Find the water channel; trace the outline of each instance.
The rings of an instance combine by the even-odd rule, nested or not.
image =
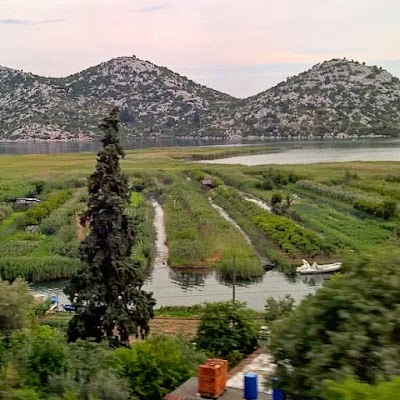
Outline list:
[[[157,251],[151,275],[146,282],[144,288],[153,292],[157,302],[157,306],[168,305],[191,305],[211,301],[222,301],[231,299],[232,289],[230,282],[226,282],[213,271],[191,272],[173,271],[167,264],[168,250],[165,244],[166,239],[162,208],[157,203],[153,203],[155,210],[155,224],[157,231]],[[360,161],[400,161],[400,139],[383,140],[330,142],[292,142],[285,146],[281,143],[275,144],[281,149],[279,153],[274,153],[249,156],[244,156],[212,161],[214,163],[240,164],[249,165],[272,164],[295,164],[325,162]],[[298,276],[289,278],[279,272],[268,271],[260,279],[250,282],[239,282],[236,291],[236,299],[247,302],[249,307],[260,310],[264,309],[265,299],[270,296],[277,298],[290,294],[298,301],[317,289],[327,277],[323,276],[302,277]],[[70,303],[62,293],[63,281],[46,285],[41,285],[34,288],[36,292],[49,295],[57,293],[60,298],[60,303]],[[54,152],[75,151],[94,151],[94,149],[70,148],[68,143],[59,143]],[[0,143],[0,154],[16,154],[36,152],[37,148],[29,149],[27,145],[22,152],[9,148],[6,152]],[[256,198],[247,200],[257,202]]]

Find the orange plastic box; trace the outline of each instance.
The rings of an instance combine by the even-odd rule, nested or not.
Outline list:
[[[228,371],[228,363],[226,360],[216,359],[209,359],[203,364],[199,366],[198,375],[198,391],[201,396],[215,399],[222,395],[225,390],[226,386]]]

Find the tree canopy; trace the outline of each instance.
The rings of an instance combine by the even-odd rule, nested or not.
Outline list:
[[[399,251],[372,256],[365,256],[346,265],[352,271],[345,275],[334,277],[314,295],[309,297],[286,318],[273,324],[269,347],[278,365],[277,374],[281,380],[283,388],[297,399],[320,399],[325,378],[339,381],[351,376],[367,383],[373,383],[380,379],[400,375],[400,289],[400,273],[398,263]]]
[[[229,360],[231,365],[236,363],[255,349],[257,345],[257,337],[259,329],[258,325],[255,321],[255,312],[247,308],[244,302],[218,302],[206,304],[199,326],[196,339],[197,346],[201,349],[205,350],[209,355],[222,358]]]
[[[76,306],[76,313],[70,323],[68,333],[69,340],[92,338],[99,341],[105,337],[112,346],[129,345],[129,337],[132,335],[144,337],[149,331],[148,322],[154,315],[153,309],[155,302],[151,294],[142,290],[144,276],[139,266],[132,261],[132,247],[135,241],[135,227],[132,218],[125,211],[129,198],[127,178],[121,171],[119,160],[125,156],[118,137],[119,124],[118,111],[116,107],[102,122],[101,127],[104,132],[103,149],[99,151],[95,171],[89,178],[89,197],[86,211],[81,218],[82,224],[89,225],[90,232],[83,242],[80,249],[81,259],[81,266],[66,289],[71,301]]]
[[[30,293],[27,285],[23,280],[17,279],[11,283],[0,279],[0,333],[8,333],[13,330],[23,328],[29,323],[29,313],[31,312],[33,304],[33,297]]]

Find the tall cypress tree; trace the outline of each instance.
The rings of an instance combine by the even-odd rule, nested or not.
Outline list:
[[[108,117],[103,120],[101,127],[104,132],[103,149],[98,153],[96,171],[90,176],[88,185],[89,193],[87,208],[81,219],[81,224],[89,224],[90,232],[80,246],[81,266],[66,289],[71,302],[75,305],[76,313],[69,324],[68,337],[70,341],[93,338],[97,341],[107,339],[111,346],[129,345],[129,336],[144,337],[149,331],[148,322],[154,315],[153,308],[155,304],[152,294],[142,290],[144,279],[140,268],[130,259],[135,236],[135,228],[132,218],[124,212],[129,199],[127,179],[121,171],[119,161],[125,154],[120,144],[118,133],[119,118],[118,109],[114,108]]]

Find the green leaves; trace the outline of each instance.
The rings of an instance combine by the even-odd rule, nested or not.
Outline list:
[[[20,329],[26,327],[29,322],[29,315],[33,306],[33,298],[28,289],[27,284],[20,279],[17,279],[11,283],[0,280],[0,332],[4,334],[16,329]]]
[[[298,256],[301,252],[308,255],[316,255],[324,252],[329,251],[321,238],[312,231],[302,227],[294,222],[289,218],[269,213],[265,213],[254,216],[253,219],[257,226],[261,229],[282,248],[285,252],[294,257]]]
[[[124,155],[118,136],[118,111],[115,107],[100,125],[104,132],[103,148],[98,154],[95,172],[90,176],[88,185],[89,193],[87,209],[82,218],[82,222],[89,225],[91,231],[80,246],[82,266],[72,279],[66,291],[76,308],[77,312],[70,322],[68,333],[69,340],[74,341],[80,338],[84,339],[93,338],[97,341],[106,338],[111,346],[129,346],[130,335],[145,337],[149,331],[148,322],[154,315],[153,309],[155,302],[152,295],[141,290],[144,278],[142,268],[132,260],[132,248],[136,241],[136,231],[133,218],[125,211],[128,206],[129,194],[127,179],[121,172],[119,161]]]
[[[326,379],[341,380],[347,376],[352,376],[372,384],[381,377],[400,375],[400,362],[397,355],[400,351],[399,319],[400,315],[400,275],[397,262],[399,254],[399,250],[393,250],[390,254],[382,253],[348,261],[346,267],[353,272],[328,281],[314,296],[310,296],[286,318],[273,324],[269,348],[278,363],[277,374],[281,379],[286,390],[298,399],[320,399],[322,391],[322,382]]]
[[[163,337],[155,337],[144,342],[134,344],[131,349],[120,348],[116,350],[115,356],[119,366],[122,370],[122,374],[128,381],[134,397],[140,400],[160,400],[168,393],[177,387],[187,379],[196,374],[198,365],[206,358],[202,353],[196,352],[192,345],[182,340]]]
[[[371,385],[352,379],[345,379],[342,383],[338,383],[331,381],[327,381],[323,393],[323,399],[326,400],[382,400],[392,400],[398,398],[400,390],[400,378],[397,377],[391,381],[385,382],[380,382],[375,385]]]
[[[198,347],[206,351],[209,355],[237,362],[253,351],[257,345],[258,325],[255,321],[255,313],[245,307],[245,303],[237,302],[218,302],[206,304],[199,326],[196,339],[195,340]]]

